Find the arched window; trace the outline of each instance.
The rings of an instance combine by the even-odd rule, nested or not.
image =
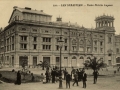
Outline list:
[[[75,55],[74,57],[73,55],[72,59],[76,59]]]
[[[82,57],[81,55],[80,59],[84,59],[83,55]]]
[[[90,57],[87,57],[87,59],[90,59]]]

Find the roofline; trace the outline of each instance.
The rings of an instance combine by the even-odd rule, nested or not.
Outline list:
[[[52,17],[52,15],[41,14],[33,13],[39,15],[48,16]],[[26,12],[22,11],[22,13],[29,13],[31,12]],[[31,14],[33,14],[32,12]]]
[[[11,19],[11,18],[13,14],[13,13],[16,9],[15,8],[12,12],[12,13],[8,22],[9,24]]]
[[[17,9],[14,9],[12,13],[8,22],[9,24],[10,22],[10,21],[15,10],[17,10],[21,12],[22,13],[28,13],[30,12],[20,11],[20,10],[16,8]],[[31,13],[31,14],[35,14],[40,15],[52,17],[52,15],[44,14]]]

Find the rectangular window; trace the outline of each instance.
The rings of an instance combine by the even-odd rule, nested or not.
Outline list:
[[[27,36],[21,36],[21,41],[27,41]]]
[[[56,31],[57,34],[60,34],[58,33],[60,32]]]
[[[68,57],[64,57],[64,59],[68,59]]]
[[[97,45],[97,41],[94,41],[94,45]]]
[[[33,49],[37,49],[37,44],[33,44]]]
[[[9,47],[9,51],[11,51],[11,44]]]
[[[97,47],[94,47],[94,51],[97,52]]]
[[[59,45],[56,45],[56,50],[59,50]]]
[[[7,40],[7,46],[9,43],[9,37]]]
[[[72,46],[72,50],[75,51],[76,51],[76,46]]]
[[[56,43],[58,43],[59,39],[60,38],[56,38]]]
[[[33,37],[33,41],[36,42],[37,41],[37,37]]]
[[[43,45],[43,50],[51,50],[51,45]]]
[[[43,50],[45,50],[45,45],[43,45]]]
[[[12,50],[14,50],[14,44],[12,44]]]
[[[112,42],[111,37],[108,37],[108,43],[111,43]]]
[[[67,51],[67,46],[65,46],[65,51]]]
[[[33,29],[33,32],[37,32],[37,29]]]
[[[45,33],[48,33],[48,30],[45,30]]]
[[[65,43],[67,43],[67,39],[65,39]]]
[[[20,44],[20,49],[25,49],[26,51],[27,47],[27,44]]]
[[[100,46],[104,45],[103,44],[102,40],[100,43]]]
[[[12,43],[14,43],[14,36],[12,36]]]
[[[45,38],[43,38],[43,42],[45,42]]]
[[[43,37],[43,42],[51,42],[51,38],[49,38]]]
[[[7,51],[9,51],[9,44],[7,47]]]
[[[103,48],[100,48],[101,53],[103,53]]]
[[[90,47],[87,47],[87,52],[90,52]]]
[[[59,64],[60,58],[58,57],[56,57],[56,65],[59,65],[60,63]]]

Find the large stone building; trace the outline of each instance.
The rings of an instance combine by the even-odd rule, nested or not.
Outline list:
[[[114,21],[114,17],[110,16],[103,15],[96,18],[95,17],[96,27],[95,29],[91,28],[86,28],[82,26],[80,28],[80,26],[76,24],[71,24],[69,21],[68,23],[62,22],[62,18],[58,17],[55,23],[51,21],[52,16],[44,13],[42,9],[41,11],[36,10],[32,10],[32,9],[27,7],[23,8],[18,8],[20,7],[15,6],[11,16],[9,20],[9,25],[4,28],[0,33],[0,60],[3,65],[8,66],[12,66],[16,67],[21,66],[21,65],[25,60],[28,66],[33,66],[37,65],[41,61],[46,61],[52,65],[59,65],[60,57],[59,45],[58,41],[60,36],[62,36],[64,40],[64,43],[62,49],[62,66],[69,67],[73,66],[74,67],[79,67],[83,66],[83,63],[91,57],[96,55],[97,59],[103,59],[106,64],[107,62],[107,65],[113,65],[120,64],[119,58],[120,52],[120,35],[115,35]]]

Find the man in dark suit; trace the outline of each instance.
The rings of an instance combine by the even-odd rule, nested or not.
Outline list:
[[[74,75],[74,80],[73,85],[73,87],[76,82],[77,86],[79,86],[78,83],[78,75],[76,71]]]
[[[97,83],[97,79],[99,74],[97,70],[94,70],[93,74],[94,78],[94,83],[92,84],[96,84]]]
[[[83,88],[87,88],[86,87],[87,75],[84,70],[83,75]]]
[[[69,85],[69,89],[70,87],[71,76],[67,71],[66,74],[66,87],[67,89]]]

